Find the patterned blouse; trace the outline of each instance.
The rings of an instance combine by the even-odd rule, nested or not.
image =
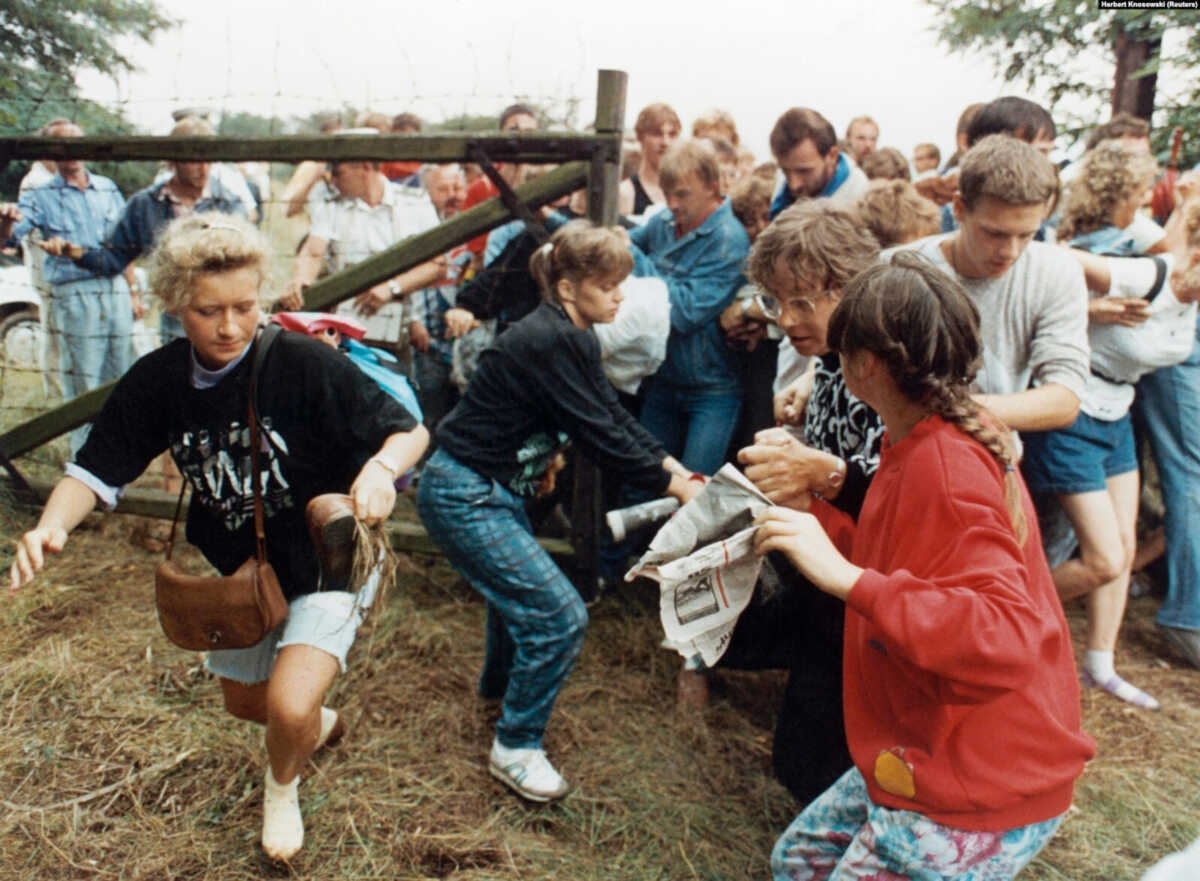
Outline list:
[[[812,391],[806,408],[804,429],[805,443],[814,448],[839,456],[846,462],[847,471],[842,490],[833,501],[834,505],[856,519],[872,477],[879,463],[882,439],[885,428],[878,414],[849,391],[845,384],[837,353],[827,353],[817,359]]]

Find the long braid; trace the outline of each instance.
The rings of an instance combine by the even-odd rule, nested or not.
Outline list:
[[[843,300],[831,317],[827,337],[832,347],[845,355],[861,350],[870,351],[882,359],[901,394],[954,425],[985,447],[1004,471],[1005,506],[1017,540],[1023,546],[1029,531],[1023,508],[1019,480],[1016,473],[1017,453],[1009,431],[975,402],[969,391],[970,378],[977,373],[982,356],[978,312],[959,284],[916,255],[900,252],[888,263],[875,265],[855,278],[847,288]]]

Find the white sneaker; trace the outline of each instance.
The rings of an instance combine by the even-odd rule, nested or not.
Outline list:
[[[489,759],[489,773],[525,798],[537,802],[547,802],[562,798],[571,788],[548,760],[543,749],[509,749],[494,740]]]
[[[303,844],[304,828],[298,801],[298,776],[288,784],[277,784],[268,765],[265,777],[263,808],[262,848],[268,857],[278,861],[286,861],[299,852]]]

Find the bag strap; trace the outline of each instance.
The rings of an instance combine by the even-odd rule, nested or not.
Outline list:
[[[267,325],[259,335],[249,378],[247,402],[251,449],[252,487],[253,494],[256,543],[256,558],[260,564],[266,562],[265,549],[265,533],[261,495],[258,476],[259,436],[257,413],[258,375],[268,350],[283,327],[273,323]],[[170,561],[183,499],[188,487],[187,479],[183,478],[182,483],[165,549],[165,559]]]
[[[181,476],[181,487],[174,513],[171,526],[165,547],[165,559],[169,561],[171,558],[178,520],[182,505],[183,498],[188,486],[187,479]]]
[[[260,565],[266,564],[264,518],[260,486],[259,469],[260,435],[257,416],[258,402],[258,377],[267,352],[276,338],[282,331],[282,327],[273,323],[267,325],[260,333],[255,352],[248,385],[247,403],[251,450],[251,477],[254,502],[254,520],[256,543],[256,559]]]

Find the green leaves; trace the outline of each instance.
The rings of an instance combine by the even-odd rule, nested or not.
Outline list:
[[[107,75],[134,69],[133,62],[117,48],[117,39],[132,37],[148,42],[160,31],[175,25],[175,21],[166,16],[152,0],[7,0],[0,8],[0,68],[34,70],[43,72],[59,79],[70,80],[78,70],[89,67]]]
[[[0,5],[0,132],[25,134],[58,115],[74,120],[91,133],[132,133],[132,127],[118,114],[79,97],[75,80],[80,70],[91,69],[110,75],[133,70],[135,65],[117,44],[131,37],[149,43],[156,34],[176,24],[151,0],[4,0]],[[126,194],[148,183],[153,172],[137,163],[92,163],[97,172],[114,178]],[[20,178],[28,167],[25,162],[0,166],[0,198],[14,198]]]
[[[1078,99],[1070,103],[1095,109],[1084,118],[1068,116],[1067,132],[1086,129],[1109,117],[1118,34],[1137,42],[1163,41],[1165,47],[1177,46],[1182,35],[1182,48],[1166,56],[1156,53],[1127,76],[1135,80],[1158,74],[1155,104],[1156,147],[1169,136],[1169,127],[1183,120],[1196,120],[1195,108],[1200,101],[1200,12],[1185,10],[1140,10],[1100,11],[1092,0],[925,0],[941,14],[936,30],[939,41],[954,52],[985,54],[1005,80],[1049,96],[1052,106],[1067,98]],[[1200,144],[1192,144],[1190,162],[1200,158]],[[1165,33],[1176,39],[1162,40]]]

